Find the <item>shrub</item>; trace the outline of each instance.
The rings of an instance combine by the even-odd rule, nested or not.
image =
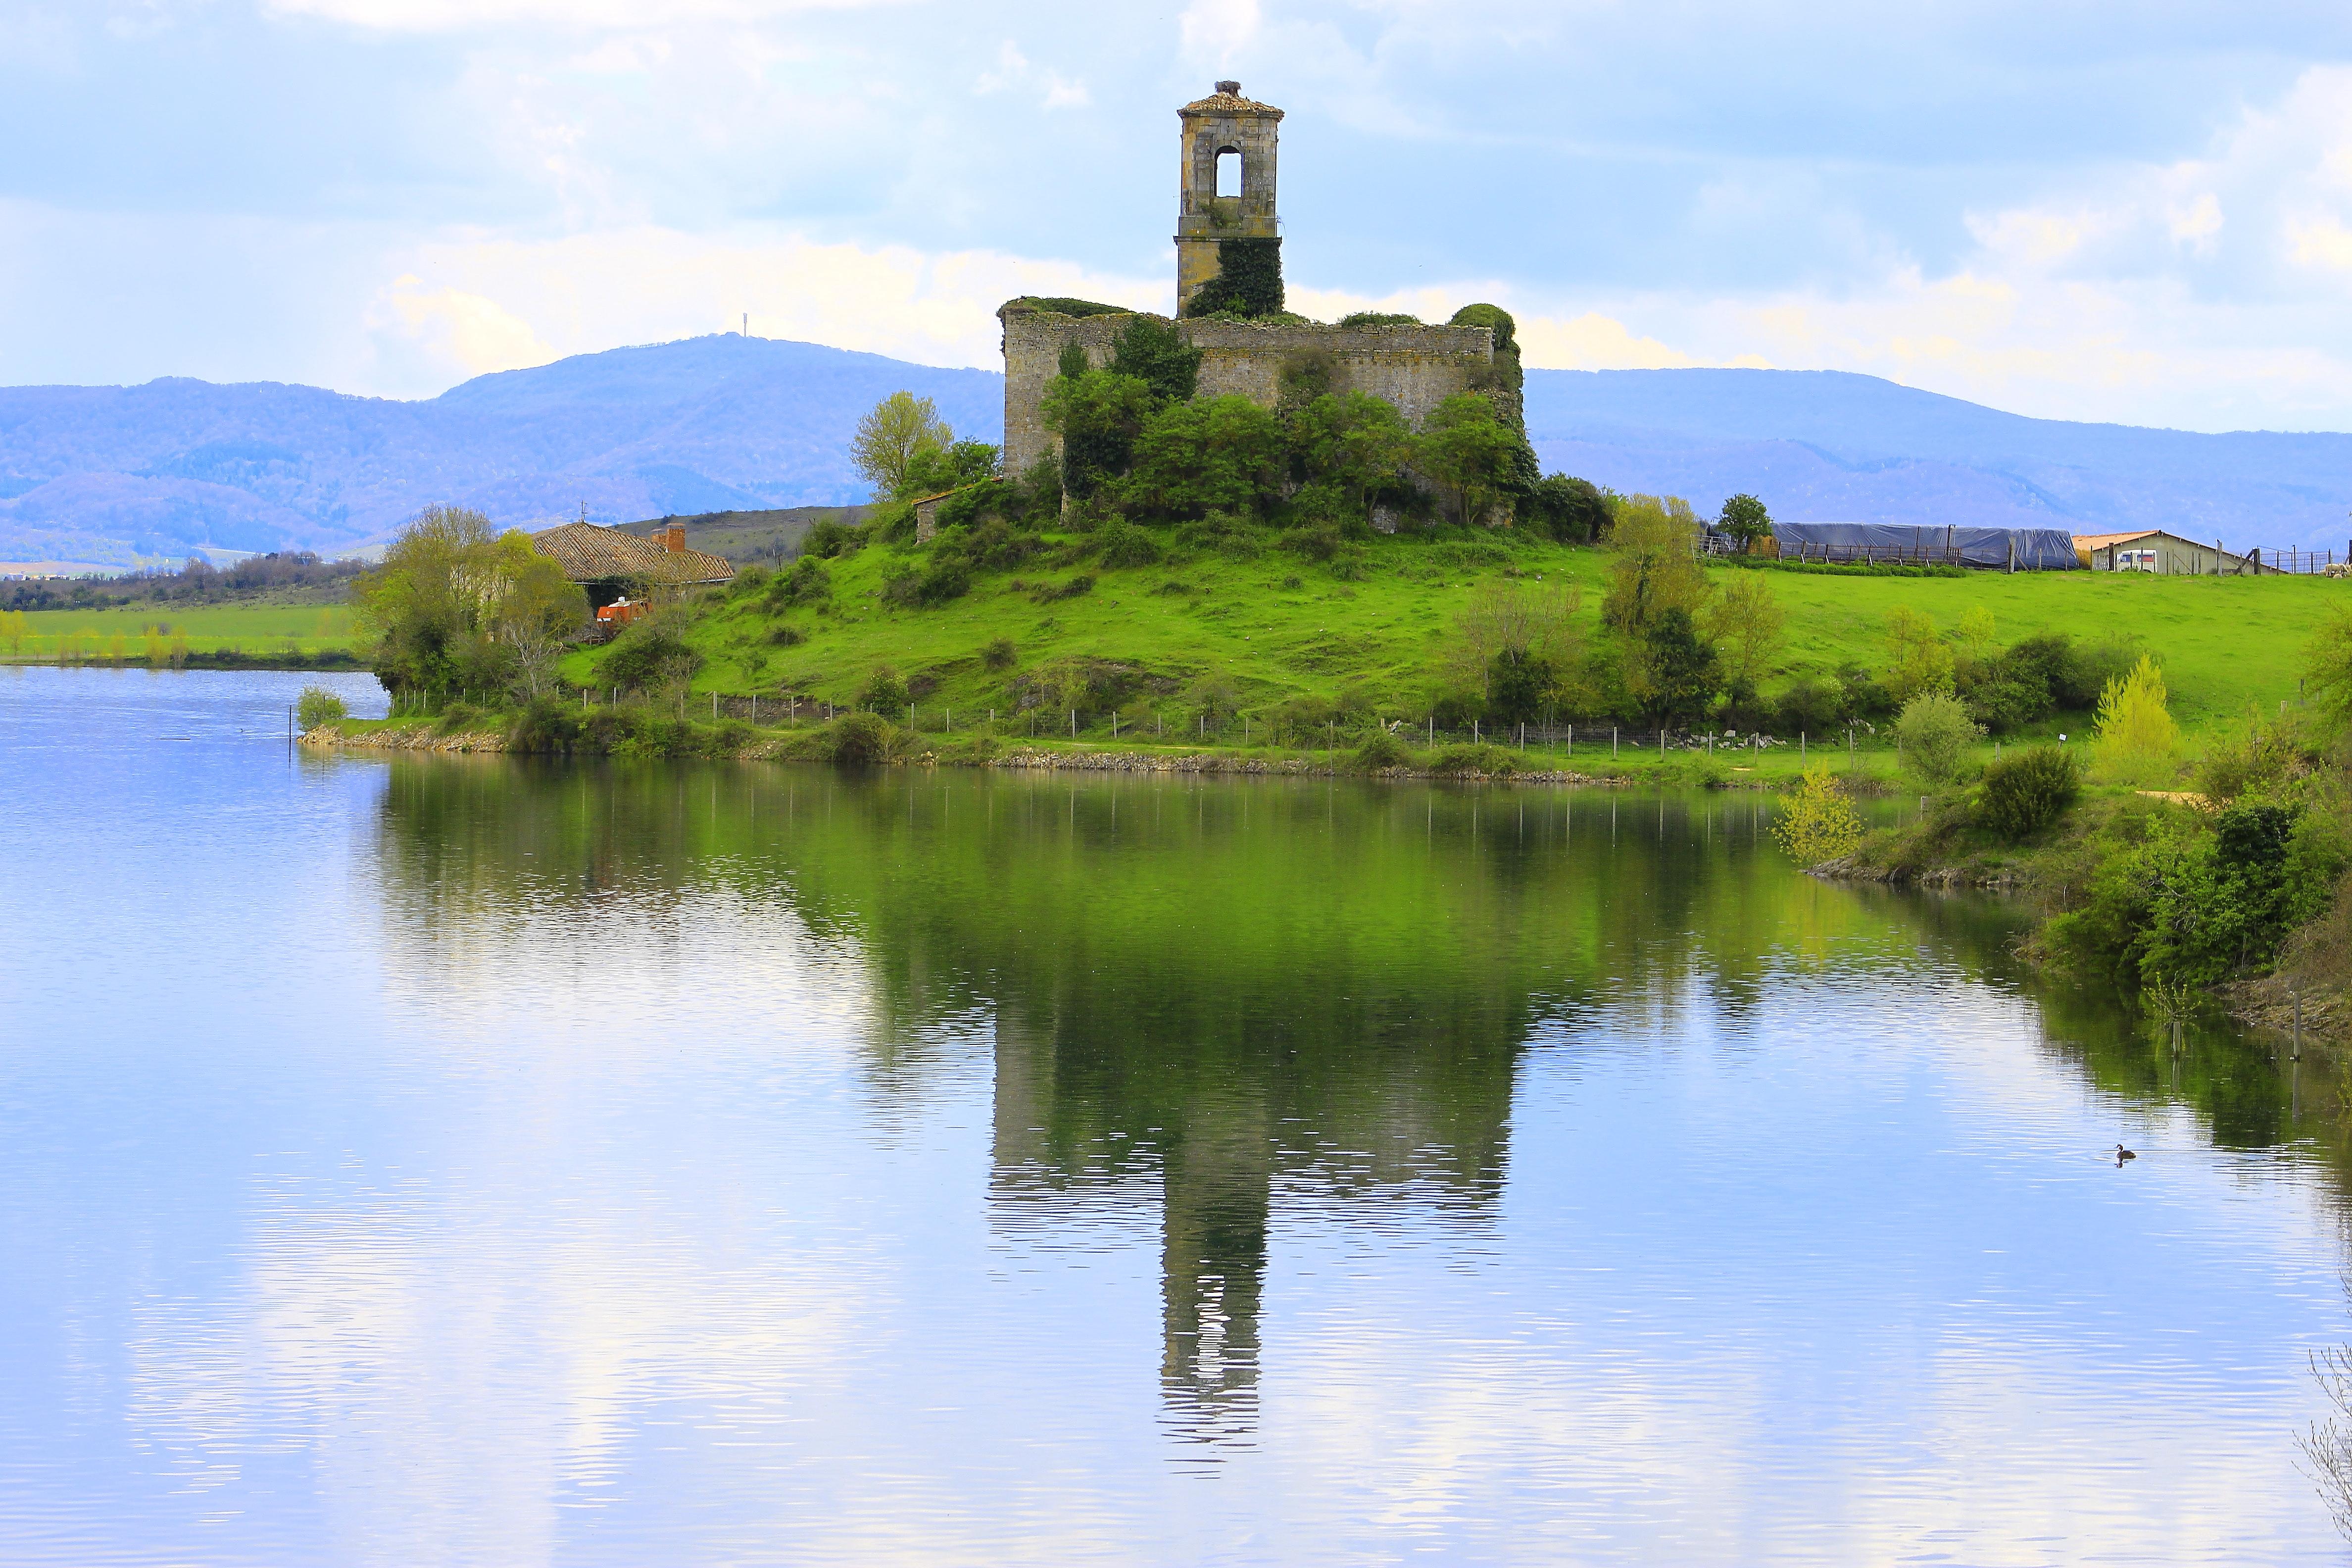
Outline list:
[[[886,602],[910,606],[928,606],[948,602],[969,593],[971,574],[968,564],[960,554],[943,552],[920,569],[910,568],[888,578],[880,595]]]
[[[780,622],[772,626],[765,634],[765,640],[769,645],[778,647],[794,647],[803,645],[808,640],[806,632],[792,624]]]
[[[569,752],[579,743],[583,725],[572,704],[543,697],[526,705],[509,726],[504,743],[509,752],[554,754]]]
[[[2296,759],[2296,748],[2288,733],[2279,725],[2265,726],[2258,708],[2250,710],[2242,735],[2225,734],[2213,740],[2198,763],[2198,788],[2213,801],[2229,801],[2275,784],[2284,777]]]
[[[1096,583],[1092,575],[1081,574],[1061,584],[1041,584],[1033,591],[1032,597],[1038,603],[1047,603],[1081,596],[1091,592]]]
[[[1163,557],[1159,542],[1145,530],[1123,521],[1114,521],[1104,525],[1096,531],[1095,542],[1100,563],[1107,569],[1134,568],[1157,564]]]
[[[1439,774],[1502,776],[1515,773],[1518,768],[1518,759],[1509,750],[1489,743],[1460,743],[1443,747],[1429,755],[1425,763],[1427,771]]]
[[[742,566],[726,586],[725,593],[728,597],[741,598],[755,596],[762,593],[772,577],[768,569],[756,563]]]
[[[843,557],[855,553],[863,541],[857,531],[836,522],[828,521],[816,523],[803,539],[800,552],[800,561],[814,561]]]
[[[804,553],[792,567],[770,579],[762,601],[772,611],[788,606],[821,604],[829,599],[832,593],[831,574],[821,557]]]
[[[1549,537],[1566,542],[1588,542],[1596,539],[1609,527],[1609,510],[1598,487],[1584,479],[1561,474],[1546,475],[1519,500],[1518,514],[1520,521]]]
[[[1367,772],[1379,772],[1408,764],[1411,761],[1411,752],[1395,736],[1383,727],[1372,731],[1359,746],[1354,754],[1355,765]]]
[[[1930,691],[1915,695],[1904,707],[1895,727],[1906,766],[1928,784],[1940,786],[1955,782],[1966,768],[1969,749],[1982,734],[1981,729],[1969,718],[1964,705],[1945,692]]]
[[[856,706],[886,713],[900,713],[908,706],[909,697],[906,683],[891,667],[884,665],[876,668],[857,694]]]
[[[2001,838],[2013,842],[2030,838],[2052,826],[2076,801],[2080,792],[2080,770],[2074,755],[2060,746],[2042,746],[2017,752],[1995,762],[1987,769],[1976,809],[1980,825]]]
[[[648,690],[688,683],[704,662],[702,655],[683,642],[673,616],[658,615],[630,623],[606,651],[598,666],[600,684],[640,690]]]
[[[982,658],[984,668],[993,671],[1001,671],[1012,668],[1017,659],[1017,650],[1012,640],[1002,636],[991,641],[982,651]]]
[[[830,725],[826,738],[827,755],[835,764],[845,766],[872,766],[890,760],[897,736],[896,727],[875,712],[854,711],[836,718]]]
[[[1864,830],[1859,815],[1824,762],[1807,769],[1798,790],[1780,803],[1771,830],[1775,838],[1798,864],[1811,867],[1851,854],[1859,843]]]
[[[2315,700],[2325,720],[2336,730],[2352,728],[2352,605],[2336,605],[2313,633],[2303,652],[2308,690]]]
[[[1825,735],[1843,722],[1840,712],[1841,692],[1809,677],[1800,677],[1780,696],[1775,710],[1775,721],[1784,734]]]
[[[322,687],[309,685],[301,689],[297,710],[299,728],[306,732],[327,723],[340,721],[349,717],[346,706],[339,697]]]

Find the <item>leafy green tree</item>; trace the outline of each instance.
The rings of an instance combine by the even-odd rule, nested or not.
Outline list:
[[[1811,867],[1851,854],[1860,843],[1864,828],[1854,805],[1824,763],[1806,768],[1800,788],[1780,805],[1770,831],[1799,866]]]
[[[1713,647],[1698,636],[1688,611],[1677,607],[1662,610],[1642,635],[1643,655],[1641,685],[1637,692],[1649,717],[1667,725],[1687,725],[1706,717],[1717,689],[1717,660]]]
[[[564,641],[587,619],[586,595],[519,531],[500,535],[480,512],[460,507],[427,507],[395,538],[380,566],[354,579],[352,592],[360,627],[371,641],[372,664],[398,706],[436,708],[456,692],[494,694],[514,687],[527,696],[541,683]]]
[[[916,454],[926,447],[944,449],[954,443],[953,431],[940,416],[934,402],[903,390],[888,395],[861,419],[850,445],[853,464],[869,483],[877,498],[898,494]]]
[[[1286,450],[1284,432],[1276,416],[1243,395],[1232,395],[1169,405],[1148,416],[1133,446],[1132,471],[1122,489],[1122,496],[1139,513],[1170,519],[1192,519],[1214,510],[1255,515],[1279,490]]]
[[[1202,352],[1187,344],[1175,323],[1152,315],[1138,315],[1114,338],[1111,371],[1140,380],[1158,396],[1179,403],[1194,397]]]
[[[2053,824],[2079,798],[2081,777],[2076,757],[2063,746],[2042,746],[2016,752],[1992,763],[1985,773],[1976,815],[1983,826],[2005,840],[2014,842],[2029,838]]]
[[[2307,689],[2329,724],[2339,731],[2352,728],[2352,605],[2337,604],[2326,614],[2305,646],[2304,655]]]
[[[2143,656],[2129,673],[2110,680],[2102,694],[2097,713],[2097,749],[2100,770],[2115,782],[2143,785],[2169,784],[2177,771],[2181,742],[2179,727],[2170,715],[2161,671],[2150,658]]]
[[[1500,307],[1488,303],[1474,303],[1461,308],[1451,317],[1448,324],[1457,326],[1486,326],[1493,332],[1495,352],[1498,354],[1517,353],[1515,318]]]
[[[1741,573],[1707,605],[1704,626],[1719,651],[1727,685],[1737,704],[1748,702],[1769,673],[1780,647],[1788,616],[1759,572]]]
[[[1475,393],[1462,393],[1443,400],[1427,418],[1419,445],[1417,467],[1444,491],[1456,520],[1466,524],[1483,521],[1509,488],[1515,477],[1521,437],[1499,419],[1490,400]]]
[[[1717,530],[1738,541],[1744,549],[1750,548],[1757,540],[1769,536],[1771,531],[1771,521],[1763,502],[1752,494],[1739,493],[1729,498],[1723,503],[1717,524]]]
[[[1339,396],[1324,393],[1296,412],[1290,422],[1290,441],[1309,481],[1326,485],[1346,497],[1358,517],[1367,516],[1377,494],[1400,485],[1416,453],[1413,436],[1393,404],[1372,395],[1355,390]]]
[[[994,476],[999,456],[998,447],[976,440],[962,440],[945,447],[926,445],[915,450],[893,495],[900,499],[918,499],[975,484]]]
[[[1158,402],[1149,384],[1138,378],[1097,369],[1076,377],[1057,377],[1049,384],[1042,405],[1043,423],[1063,441],[1062,487],[1073,500],[1086,500],[1129,468],[1136,440]]]
[[[1617,553],[1602,610],[1603,621],[1631,639],[1637,639],[1664,613],[1680,610],[1688,620],[1703,608],[1711,591],[1696,554],[1697,522],[1687,502],[1679,498],[1634,495],[1620,500],[1610,541]]]
[[[1491,722],[1501,725],[1537,721],[1550,700],[1557,677],[1551,662],[1540,654],[1518,647],[1505,647],[1492,657],[1486,675],[1486,714]]]
[[[1554,473],[1541,478],[1522,496],[1517,511],[1521,521],[1538,531],[1565,542],[1588,542],[1599,538],[1610,527],[1611,514],[1600,489],[1585,479]]]

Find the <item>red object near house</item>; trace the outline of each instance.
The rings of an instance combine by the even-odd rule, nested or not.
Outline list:
[[[646,613],[648,606],[643,603],[635,603],[624,598],[601,607],[595,612],[596,619],[602,625],[617,626],[640,617]]]

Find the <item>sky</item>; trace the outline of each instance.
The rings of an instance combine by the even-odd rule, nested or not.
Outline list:
[[[1178,107],[1226,76],[1283,110],[1280,204],[1292,307],[1323,319],[1373,306],[1441,318],[1478,299],[1514,311],[1531,366],[1591,369],[1722,364],[1859,371],[2029,415],[2205,429],[2352,430],[2352,8],[2338,4],[1936,0],[1925,5],[1195,0],[1189,6],[935,4],[928,0],[0,0],[0,384],[127,384],[165,375],[301,382],[398,398],[572,353],[738,328],[939,364],[998,367],[996,305],[1018,292],[1074,294],[1163,310],[1172,306]]]

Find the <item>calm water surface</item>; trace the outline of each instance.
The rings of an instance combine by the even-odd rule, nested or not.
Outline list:
[[[2038,987],[2004,955],[2019,920],[1999,905],[1826,888],[1791,874],[1752,798],[1059,778],[295,755],[283,717],[302,676],[0,669],[0,1560],[12,1563],[812,1563],[860,1562],[2307,1563],[2343,1558],[2292,1442],[2317,1408],[2305,1352],[2352,1335],[2338,1277],[2346,1156],[2329,1083],[2219,1027],[2174,1058],[2107,1003]]]

